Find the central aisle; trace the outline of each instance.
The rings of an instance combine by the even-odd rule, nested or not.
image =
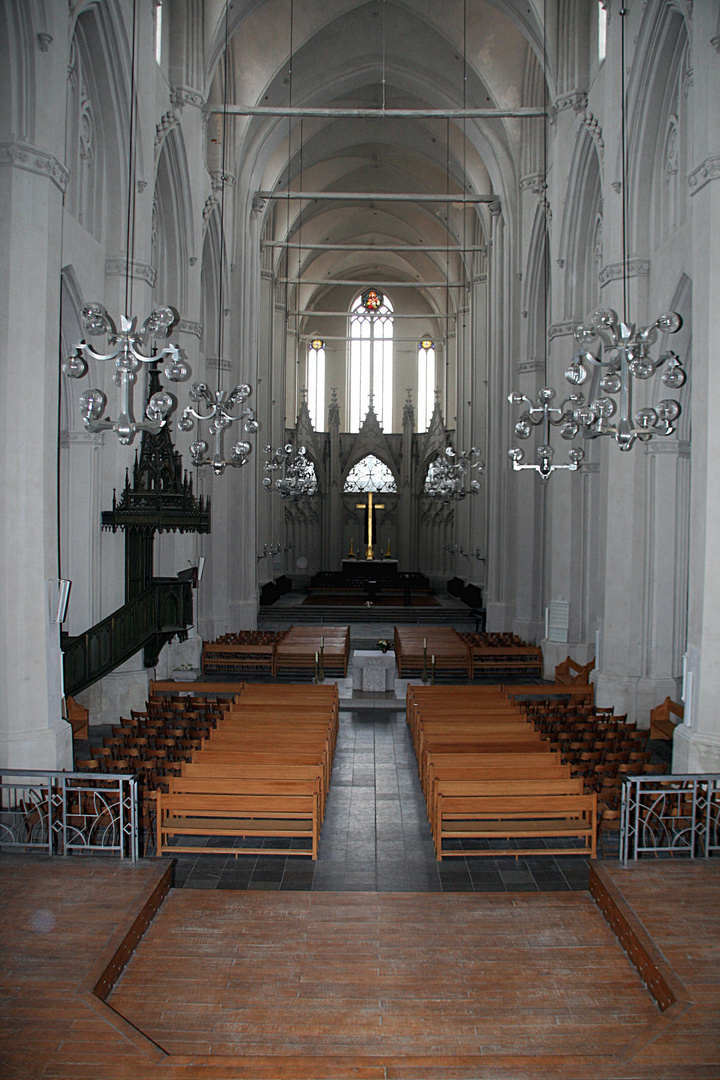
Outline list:
[[[379,708],[340,710],[340,728],[317,863],[304,856],[227,856],[210,854],[179,856],[175,883],[182,888],[397,892],[449,892],[562,891],[588,888],[588,861],[582,856],[524,858],[458,857],[436,861],[414,754],[403,712]]]

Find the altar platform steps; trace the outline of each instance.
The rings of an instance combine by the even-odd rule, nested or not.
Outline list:
[[[475,618],[468,607],[448,596],[438,596],[438,606],[346,605],[307,605],[302,602],[307,594],[294,592],[286,595],[270,606],[258,608],[258,629],[278,629],[293,625],[336,625],[356,624],[411,625],[437,625],[452,626],[461,631],[475,631],[477,627]]]

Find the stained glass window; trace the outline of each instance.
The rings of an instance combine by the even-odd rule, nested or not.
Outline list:
[[[371,401],[381,425],[389,430],[392,425],[393,345],[393,307],[389,299],[377,289],[368,289],[353,303],[350,320],[349,431],[358,431]]]
[[[418,431],[423,431],[429,428],[434,406],[435,382],[435,349],[433,341],[426,337],[419,343],[418,350]]]
[[[325,403],[325,342],[318,338],[312,340],[309,345],[307,361],[307,402],[309,414],[314,428],[319,431],[324,429]]]
[[[368,455],[357,463],[349,472],[344,487],[344,492],[377,492],[396,493],[397,489],[396,482],[391,470],[387,465],[374,455]]]

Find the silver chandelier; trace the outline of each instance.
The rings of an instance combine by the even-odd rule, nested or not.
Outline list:
[[[270,476],[263,478],[263,487],[268,491],[276,490],[284,498],[297,502],[303,498],[317,494],[317,477],[313,466],[308,458],[305,446],[296,448],[289,443],[283,447],[274,449],[269,445],[264,448],[264,453],[268,456],[264,466],[265,471],[271,474],[282,473],[273,481]]]
[[[555,406],[556,391],[551,387],[544,387],[539,390],[537,403],[519,392],[510,393],[508,399],[512,406],[528,405],[521,414],[513,429],[517,439],[528,439],[534,427],[544,426],[544,441],[537,449],[538,462],[523,464],[524,450],[518,447],[511,448],[508,452],[514,471],[535,470],[543,481],[547,481],[553,472],[559,470],[577,471],[585,455],[583,449],[573,447],[568,452],[568,462],[560,464],[554,462],[554,449],[550,442],[550,427],[558,427],[562,438],[567,441],[572,441],[581,429],[575,416],[575,412],[584,402],[583,394],[579,392],[572,393]]]
[[[679,357],[672,351],[663,352],[656,361],[652,359],[649,350],[659,333],[676,333],[681,327],[681,318],[674,312],[663,313],[651,325],[640,328],[622,321],[613,309],[599,309],[593,313],[590,325],[580,325],[574,330],[579,346],[565,374],[568,382],[579,386],[586,381],[593,366],[605,369],[599,384],[602,395],[574,410],[573,417],[591,436],[608,435],[614,438],[621,450],[628,451],[636,439],[647,441],[657,435],[666,436],[675,432],[674,424],[681,411],[680,404],[673,399],[663,399],[653,407],[646,406],[633,410],[633,381],[647,381],[662,367],[667,366],[660,379],[671,390],[679,389],[685,383],[686,375]],[[587,347],[596,337],[602,342],[604,355],[596,357]]]
[[[74,379],[82,378],[88,371],[88,359],[100,362],[114,362],[113,382],[121,389],[118,419],[114,421],[103,415],[107,404],[107,398],[103,391],[96,389],[87,390],[80,397],[79,402],[83,423],[88,431],[95,433],[107,430],[115,431],[122,445],[131,444],[139,431],[158,434],[175,402],[165,389],[154,393],[147,404],[145,411],[146,420],[136,421],[134,415],[134,389],[141,366],[166,362],[164,373],[169,381],[178,382],[188,378],[189,369],[175,345],[170,343],[158,353],[152,342],[168,338],[177,317],[170,307],[160,307],[154,310],[138,330],[136,317],[121,316],[121,326],[119,331],[101,303],[91,302],[82,307],[81,322],[85,334],[90,337],[107,336],[110,348],[109,353],[100,352],[84,340],[74,346],[73,351],[61,367],[65,375]]]
[[[477,494],[481,489],[479,481],[470,477],[474,469],[480,475],[484,474],[486,467],[479,450],[475,447],[458,454],[451,445],[445,448],[445,456],[437,458],[429,465],[423,494],[444,503],[448,503],[453,500],[462,500],[468,496]]]
[[[224,444],[225,432],[236,422],[240,424],[244,421],[244,430],[248,433],[257,432],[259,425],[252,408],[242,409],[243,404],[252,392],[247,384],[239,384],[230,393],[221,389],[211,392],[206,383],[194,383],[189,394],[191,401],[208,407],[206,412],[200,412],[191,405],[186,406],[177,425],[183,431],[192,431],[195,421],[209,421],[208,433],[214,438],[214,451],[211,456],[208,442],[199,437],[191,443],[189,450],[193,464],[197,467],[210,466],[217,477],[222,475],[227,467],[239,468],[245,465],[251,451],[250,442],[239,440],[231,449],[230,456],[226,456]],[[240,411],[235,415],[234,411],[238,406]]]

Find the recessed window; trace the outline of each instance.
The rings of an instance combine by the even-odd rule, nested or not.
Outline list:
[[[358,431],[371,403],[381,425],[389,431],[392,425],[393,383],[393,307],[391,301],[379,289],[371,288],[358,297],[352,306],[350,320],[349,431]]]
[[[162,60],[162,0],[156,0],[155,7],[155,55],[157,64],[161,64]]]
[[[605,8],[603,0],[598,0],[597,9],[598,58],[598,62],[601,63],[606,59],[607,37],[607,12]]]
[[[418,345],[418,365],[417,372],[418,394],[418,431],[423,431],[429,428],[434,406],[436,368],[435,367],[435,351],[434,342],[429,338],[424,338]]]
[[[322,339],[316,338],[309,343],[307,362],[307,401],[308,409],[313,426],[317,430],[324,430],[323,426],[325,411],[325,344]]]

